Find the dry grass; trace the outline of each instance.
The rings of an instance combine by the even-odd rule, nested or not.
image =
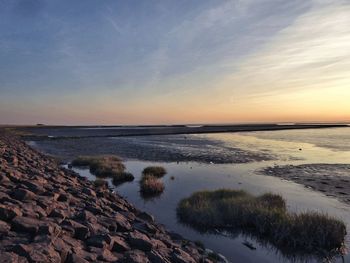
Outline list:
[[[146,167],[143,171],[143,175],[151,175],[155,177],[160,178],[162,177],[167,173],[165,168],[160,166],[148,166],[150,167]]]
[[[125,172],[125,167],[120,158],[114,156],[110,156],[81,156],[72,161],[72,166],[79,167],[90,167],[90,172],[98,177],[112,177],[114,181],[120,183],[124,181],[132,181],[134,178],[132,174]]]
[[[131,173],[123,171],[124,172],[117,173],[113,175],[113,180],[112,180],[114,185],[118,185],[124,182],[129,182],[134,180],[134,176]]]
[[[148,196],[157,195],[163,192],[165,188],[164,185],[164,183],[158,178],[152,175],[151,175],[145,174],[147,175],[143,175],[140,182],[140,189],[142,194]]]
[[[222,228],[235,230],[239,229],[246,233],[252,234],[273,244],[277,247],[283,249],[294,249],[310,253],[325,251],[329,252],[340,251],[343,249],[346,232],[346,226],[342,221],[327,215],[313,212],[309,212],[298,214],[287,212],[285,201],[281,196],[270,193],[255,197],[244,191],[238,191],[222,189],[215,191],[204,191],[195,193],[188,198],[181,200],[177,208],[177,213],[181,221],[199,228],[208,230],[218,228]]]

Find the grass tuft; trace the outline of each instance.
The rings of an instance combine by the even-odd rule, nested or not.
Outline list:
[[[117,173],[113,175],[113,179],[112,181],[114,185],[118,185],[124,182],[129,182],[134,180],[134,176],[131,173],[123,171],[124,172]]]
[[[148,166],[150,167],[146,167],[143,171],[143,175],[151,175],[155,177],[160,178],[162,177],[167,173],[165,168],[160,166]]]
[[[215,191],[203,191],[192,194],[189,198],[184,199],[179,202],[177,209],[177,215],[182,222],[186,223],[202,230],[212,230],[218,228],[236,230],[241,230],[242,232],[254,235],[273,244],[278,248],[285,249],[291,249],[309,253],[317,253],[321,251],[333,252],[342,251],[346,234],[346,225],[341,221],[328,215],[314,212],[307,212],[299,214],[287,212],[285,200],[279,195],[269,193],[256,197],[244,191],[239,191],[224,189]]]
[[[72,161],[72,166],[79,167],[89,167],[91,173],[100,178],[112,177],[115,184],[119,184],[126,181],[131,181],[135,178],[131,173],[125,172],[125,166],[119,157],[111,155],[106,155],[104,156],[81,156]]]
[[[143,195],[147,196],[151,196],[161,194],[164,190],[165,189],[164,184],[160,179],[152,175],[146,174],[144,175],[143,175],[140,181],[140,190]]]

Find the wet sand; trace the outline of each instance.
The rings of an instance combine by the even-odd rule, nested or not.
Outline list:
[[[305,187],[316,190],[323,193],[328,196],[335,197],[341,201],[350,204],[350,164],[305,164],[301,165],[292,165],[268,167],[260,171],[262,173],[266,175],[275,176],[304,185]]]

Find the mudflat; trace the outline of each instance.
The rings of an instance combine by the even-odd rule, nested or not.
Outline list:
[[[341,201],[350,204],[350,164],[305,164],[301,165],[295,165],[277,166],[265,168],[261,172],[266,175],[275,176],[301,184],[308,188],[310,188],[321,192],[329,196],[335,197]]]

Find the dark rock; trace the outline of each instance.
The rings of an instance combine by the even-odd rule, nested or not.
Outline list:
[[[196,262],[189,254],[184,251],[179,249],[174,249],[176,250],[172,253],[171,258],[172,262],[177,263],[196,263]]]
[[[149,222],[154,223],[154,217],[151,215],[145,212],[142,212],[138,214],[138,217],[144,220]]]
[[[111,250],[117,252],[124,252],[130,250],[130,247],[122,237],[118,236],[113,236],[112,239],[112,245]]]
[[[49,217],[52,217],[63,218],[61,219],[66,218],[67,215],[65,211],[57,209],[53,209],[49,214]]]
[[[27,217],[17,216],[12,221],[12,226],[11,230],[18,232],[24,232],[33,235],[37,234],[39,227],[40,221],[39,221],[36,219]]]
[[[108,235],[95,235],[86,240],[86,244],[89,246],[91,246],[101,248],[110,247],[112,240],[110,236]]]
[[[10,221],[15,217],[18,216],[22,216],[22,213],[19,208],[15,207],[8,206],[2,205],[0,203],[0,218],[1,220],[9,222]]]
[[[10,195],[15,199],[21,201],[25,200],[29,200],[34,199],[36,195],[32,192],[28,190],[24,189],[14,189]]]
[[[83,188],[82,192],[88,195],[88,196],[95,197],[96,197],[96,192],[89,188],[85,188],[87,187]]]
[[[144,252],[136,250],[128,252],[124,255],[124,257],[121,261],[121,262],[126,263],[148,263],[150,262],[148,258],[147,257]]]
[[[150,251],[152,248],[152,243],[150,239],[144,234],[141,233],[137,231],[135,231],[128,234],[128,242],[131,246],[131,247],[144,251]]]
[[[0,220],[0,238],[2,234],[3,235],[7,235],[10,229],[10,225],[5,222]]]
[[[78,254],[69,254],[67,257],[67,258],[65,263],[88,263],[88,261],[83,258],[82,257],[77,255]]]
[[[17,254],[9,252],[0,252],[0,255],[1,263],[26,263],[29,261],[26,258],[18,256]]]
[[[58,198],[57,197],[57,201],[62,202],[66,202],[70,199],[69,198],[68,194],[60,194]]]

